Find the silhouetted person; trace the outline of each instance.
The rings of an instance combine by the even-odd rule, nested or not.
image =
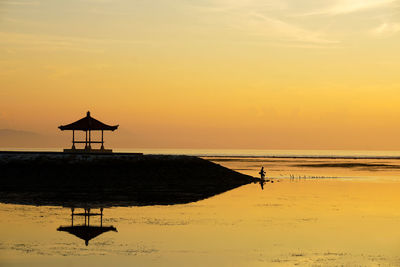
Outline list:
[[[266,172],[264,171],[264,167],[262,167],[259,173],[262,180],[263,179],[264,180]]]

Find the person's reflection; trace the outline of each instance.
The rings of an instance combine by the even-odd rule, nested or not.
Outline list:
[[[103,226],[103,208],[100,208],[100,213],[91,213],[91,208],[84,208],[84,213],[74,213],[75,209],[71,207],[71,226],[60,226],[56,231],[64,231],[76,236],[81,239],[85,240],[85,245],[88,246],[90,240],[95,238],[100,235],[106,232],[111,231],[117,232],[117,229],[113,226]],[[100,216],[100,226],[90,226],[90,218],[93,216]],[[78,225],[74,225],[74,216],[80,216],[84,217],[84,224]]]
[[[260,179],[260,185],[262,190],[264,190],[264,185],[266,181],[264,179]]]
[[[264,184],[269,182],[270,183],[274,183],[274,179],[272,178],[268,179],[259,179],[259,183],[261,187],[262,190],[264,190]]]

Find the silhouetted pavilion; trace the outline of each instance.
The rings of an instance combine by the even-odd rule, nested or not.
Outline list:
[[[95,152],[106,153],[110,153],[113,151],[110,149],[104,149],[104,131],[113,131],[117,129],[119,125],[111,126],[103,123],[97,120],[90,116],[90,112],[88,110],[87,116],[77,121],[67,125],[63,125],[58,127],[61,131],[68,130],[72,130],[72,149],[64,149],[64,152]],[[85,131],[86,135],[85,141],[75,141],[75,131]],[[91,131],[101,131],[101,141],[93,141],[91,138]],[[75,144],[77,143],[85,143],[85,149],[76,149]],[[91,144],[100,143],[102,147],[99,149],[92,149]]]

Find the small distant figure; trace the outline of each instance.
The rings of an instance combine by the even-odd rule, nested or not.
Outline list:
[[[265,173],[264,168],[265,167],[262,167],[259,173],[262,180],[266,179],[265,178],[266,171]]]

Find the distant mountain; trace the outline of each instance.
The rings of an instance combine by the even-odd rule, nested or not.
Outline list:
[[[39,148],[48,146],[49,142],[49,138],[47,136],[34,132],[21,130],[9,129],[0,129],[0,147],[7,148],[5,147],[14,148],[25,148],[29,147],[34,148],[34,147]]]
[[[39,134],[34,132],[18,130],[10,129],[0,129],[0,138],[7,137],[37,137],[42,136]]]

